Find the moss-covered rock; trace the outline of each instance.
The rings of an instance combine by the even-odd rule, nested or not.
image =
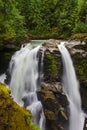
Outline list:
[[[87,80],[87,58],[79,58],[77,59],[79,63],[75,65],[76,71],[80,80]]]
[[[47,75],[46,80],[49,79],[47,80],[52,81],[56,76],[57,78],[58,70],[57,63],[55,59],[55,56],[54,55],[49,53],[45,53],[44,64],[44,72],[46,77]]]
[[[41,129],[37,128],[31,120],[32,116],[31,112],[21,107],[16,103],[13,100],[10,95],[11,92],[9,88],[4,85],[5,84],[0,83],[0,130],[39,130]]]
[[[44,77],[44,81],[47,82],[54,82],[59,79],[60,69],[60,63],[61,65],[60,60],[60,53],[59,55],[57,44],[59,44],[59,42],[60,41],[51,39],[47,41],[43,44],[43,45],[45,49],[44,54],[43,67]]]
[[[41,85],[43,86],[38,94],[39,95],[38,97],[42,102],[44,109],[46,120],[46,130],[67,130],[68,128],[68,123],[69,113],[67,99],[62,90],[62,87],[58,87],[62,85],[57,84],[61,82],[62,70],[63,70],[62,65],[61,59],[62,61],[61,55],[59,51],[57,46],[61,41],[57,40],[50,39],[50,40],[45,41],[44,45],[43,43],[44,53],[43,67],[44,77],[44,81],[45,85]],[[76,72],[77,77],[80,83],[80,89],[82,101],[82,106],[85,112],[87,113],[87,42],[86,40],[87,34],[81,35],[80,33],[79,36],[75,36],[75,38],[73,37],[74,40],[69,39],[68,41],[62,41],[66,43],[65,44],[71,55],[74,65]],[[82,40],[84,39],[85,41]],[[78,40],[79,39],[81,40]]]
[[[73,35],[68,39],[75,39],[76,40],[77,39],[83,41],[87,41],[87,33],[78,33]]]

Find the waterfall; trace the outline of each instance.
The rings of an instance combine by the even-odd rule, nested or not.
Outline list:
[[[64,43],[60,43],[62,44],[58,45],[58,47],[62,57],[63,67],[63,74],[62,78],[63,86],[63,90],[65,93],[68,99],[69,103],[70,118],[69,121],[69,130],[83,130],[84,122],[85,119],[84,114],[81,108],[81,100],[79,90],[79,84],[77,79],[76,76],[73,64],[69,53],[67,49],[65,48]]]
[[[10,87],[12,96],[15,101],[20,105],[25,107],[27,109],[31,110],[31,111],[33,115],[33,120],[36,124],[37,125],[43,130],[45,130],[45,119],[41,102],[39,101],[38,100],[36,92],[38,86],[39,88],[40,86],[38,81],[40,76],[38,64],[39,63],[38,52],[41,46],[38,46],[33,49],[32,50],[31,44],[27,44],[24,48],[22,45],[22,48],[13,55],[11,59],[10,64],[9,70],[11,75]]]

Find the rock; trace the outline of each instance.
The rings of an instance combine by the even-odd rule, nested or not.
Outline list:
[[[61,68],[60,65],[61,65],[60,58],[60,54],[58,50],[57,44],[59,44],[59,41],[55,40],[57,41],[51,39],[51,40],[46,41],[43,45],[43,48],[42,49],[44,50],[44,54],[43,67],[44,77],[44,81],[50,83],[48,82],[52,82],[58,80],[59,78],[60,72],[61,74],[60,69]]]
[[[42,102],[45,114],[46,120],[46,130],[66,130],[68,129],[69,117],[68,103],[67,98],[62,89],[61,78],[63,69],[62,65],[61,56],[58,47],[56,46],[62,42],[63,42],[69,51],[71,55],[75,68],[78,80],[79,80],[80,84],[80,89],[82,100],[82,106],[85,112],[87,113],[87,92],[86,94],[87,88],[87,43],[84,41],[76,40],[66,41],[50,39],[50,40],[45,41],[41,50],[44,50],[43,69],[44,74],[44,78],[43,83],[41,89],[37,91],[38,97],[38,99]],[[83,129],[85,130],[85,128]]]
[[[46,40],[43,45],[45,48],[45,50],[47,50],[51,52],[51,53],[58,50],[57,44],[61,43],[60,42],[59,40],[49,39],[50,40]]]
[[[47,119],[50,120],[55,120],[57,117],[57,113],[55,113],[51,111],[45,110],[45,114]]]
[[[46,130],[60,130],[58,129],[63,130],[61,129],[65,130],[65,129],[67,130],[68,118],[68,113],[67,109],[68,103],[67,99],[62,90],[60,86],[60,83],[56,84],[52,83],[51,84],[46,83],[44,84],[43,84],[42,88],[37,91],[38,99],[42,101],[42,104],[43,106],[46,119]]]

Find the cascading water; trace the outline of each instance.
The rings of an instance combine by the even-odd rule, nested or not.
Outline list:
[[[11,78],[10,85],[12,96],[16,102],[22,106],[23,106],[30,110],[33,114],[33,121],[43,130],[45,130],[45,119],[41,102],[39,101],[38,101],[36,92],[38,85],[39,87],[38,77],[39,79],[39,74],[38,69],[39,71],[38,64],[38,52],[40,48],[40,46],[35,47],[37,48],[32,49],[30,44],[29,44],[24,47],[23,47],[13,55],[11,61],[10,60],[10,65],[9,69],[11,74]]]
[[[73,64],[69,53],[67,49],[65,48],[64,43],[60,43],[62,44],[58,45],[59,50],[62,56],[63,66],[63,78],[62,76],[63,84],[63,89],[67,97],[69,102],[70,115],[69,119],[70,117],[69,122],[69,130],[83,130],[84,122],[85,119],[84,114],[81,108],[81,101],[79,91],[79,84],[77,79],[76,76]]]

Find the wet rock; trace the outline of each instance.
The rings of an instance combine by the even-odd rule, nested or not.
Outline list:
[[[68,103],[67,99],[62,90],[60,83],[55,84],[55,83],[48,84],[47,82],[47,84],[45,83],[40,90],[37,91],[38,97],[38,99],[42,101],[42,104],[43,106],[46,119],[46,130],[60,130],[58,129],[62,130],[65,129],[63,130],[67,130],[68,118],[68,114],[69,114],[67,110]]]

